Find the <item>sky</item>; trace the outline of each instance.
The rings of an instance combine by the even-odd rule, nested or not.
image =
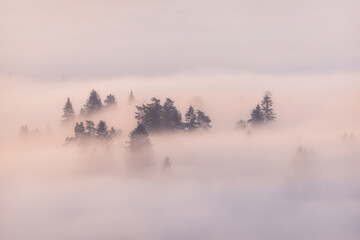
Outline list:
[[[162,1],[126,0],[75,0],[71,1],[51,0],[0,0],[0,74],[43,79],[82,79],[118,77],[132,75],[152,76],[198,72],[215,73],[223,72],[230,73],[246,72],[266,74],[296,74],[344,72],[357,72],[360,68],[360,2],[356,0],[301,0],[293,1],[277,0],[273,1],[261,0],[225,0],[221,1],[205,0]]]

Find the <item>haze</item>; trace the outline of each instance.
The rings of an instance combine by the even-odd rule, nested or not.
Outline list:
[[[260,0],[188,1],[127,1],[97,0],[51,1],[0,0],[0,240],[197,240],[201,239],[248,240],[360,240],[360,124],[360,83],[359,18],[360,2],[355,0],[271,1]],[[182,115],[182,121],[175,131],[161,129],[157,133],[144,123],[135,119],[136,106],[150,103],[153,97],[160,99],[162,104],[170,97]],[[93,89],[100,95],[103,104],[109,93],[115,96],[117,105],[89,114],[86,104]],[[109,130],[113,126],[113,134],[100,139],[100,129],[82,131],[79,123],[90,119],[96,124],[104,120]],[[265,120],[265,107],[256,108],[267,95],[273,102],[275,121]],[[65,123],[63,115],[68,97],[77,116]],[[145,152],[141,148],[131,148],[132,140],[147,140],[146,131],[151,144]],[[211,128],[200,128],[200,115],[196,109],[211,119]],[[195,110],[194,126],[185,117],[191,105]],[[127,101],[131,91],[135,97],[135,103]],[[168,114],[161,116],[161,125]]]

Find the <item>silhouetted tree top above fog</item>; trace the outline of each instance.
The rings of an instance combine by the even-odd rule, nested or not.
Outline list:
[[[86,121],[86,125],[85,127],[83,122],[76,123],[74,129],[74,135],[76,136],[66,138],[66,143],[76,143],[80,145],[84,145],[92,143],[106,143],[114,139],[117,135],[121,133],[121,130],[116,130],[112,127],[111,126],[111,130],[109,130],[105,121],[100,120],[96,127],[93,121]]]
[[[210,122],[211,122],[210,118],[203,112],[199,110],[196,111],[190,106],[188,111],[185,116],[185,124],[182,120],[182,116],[181,114],[174,105],[174,101],[169,98],[168,97],[162,106],[160,100],[156,98],[151,99],[152,102],[148,104],[143,104],[140,106],[136,106],[137,110],[135,114],[135,119],[137,120],[138,124],[142,124],[149,132],[155,132],[166,131],[170,132],[179,131],[191,131],[199,129],[206,130],[211,128]]]
[[[68,97],[64,107],[63,108],[62,123],[65,124],[72,123],[75,118],[75,113],[71,102],[69,97]]]
[[[134,104],[136,100],[135,99],[134,94],[133,96],[133,91],[131,91],[128,98],[128,102],[126,102],[130,105]]]
[[[89,97],[81,110],[81,115],[89,115],[98,112],[102,109],[103,105],[99,94],[93,89],[90,93]]]
[[[236,124],[237,128],[244,129],[246,129],[249,123],[253,126],[258,126],[269,123],[274,122],[276,118],[276,115],[273,110],[272,105],[273,107],[273,102],[271,98],[271,93],[267,92],[263,98],[261,102],[261,104],[257,104],[255,108],[253,109],[251,113],[251,117],[247,122],[243,120],[239,120]]]
[[[109,94],[106,98],[104,102],[106,107],[111,107],[116,106],[117,103],[116,100],[115,96],[113,94]]]

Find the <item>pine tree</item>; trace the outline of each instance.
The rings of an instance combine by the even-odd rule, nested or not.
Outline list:
[[[99,140],[109,140],[110,136],[109,132],[107,128],[106,122],[102,121],[99,121],[99,122],[96,128],[96,135]]]
[[[128,104],[131,105],[135,103],[135,99],[132,91],[131,91],[129,96],[128,99]]]
[[[258,104],[255,109],[254,108],[251,114],[251,119],[249,121],[250,123],[255,125],[259,125],[264,123],[264,115],[261,108],[259,104]]]
[[[267,93],[264,97],[261,104],[261,108],[264,115],[264,121],[266,122],[270,122],[275,121],[276,117],[276,116],[273,111],[272,104],[273,106],[272,98],[271,100],[270,94]]]
[[[147,131],[152,132],[156,132],[160,130],[161,130],[161,125],[162,107],[160,103],[160,100],[156,98],[151,98],[152,103],[146,105],[142,104],[142,106],[136,106],[138,112],[135,113],[135,118],[137,119],[137,123],[143,125],[146,129]]]
[[[142,124],[139,124],[134,130],[130,132],[129,137],[128,148],[130,155],[130,160],[129,165],[131,168],[131,170],[141,171],[149,169],[153,156],[152,157],[151,143],[148,137],[148,133],[145,128]]]
[[[205,114],[205,113],[199,110],[197,110],[196,113],[196,122],[197,127],[203,129],[203,130],[207,130],[211,128],[210,122],[211,124],[211,119],[206,115]]]
[[[83,122],[79,122],[81,123],[76,123],[74,130],[75,134],[75,137],[81,136],[85,135],[85,128]]]
[[[181,114],[174,105],[174,101],[170,100],[172,99],[167,98],[163,106],[161,119],[162,121],[162,129],[168,131],[181,130],[183,127],[182,118]]]
[[[71,123],[74,120],[75,116],[75,115],[72,104],[69,97],[68,97],[64,107],[63,108],[63,121],[62,119],[63,124]]]
[[[117,103],[116,102],[115,96],[113,94],[109,94],[105,100],[104,102],[106,107],[111,107],[116,106]]]
[[[185,115],[185,125],[186,129],[190,131],[194,130],[198,127],[197,124],[197,118],[195,112],[195,111],[191,105]]]
[[[86,134],[91,137],[95,136],[96,132],[96,130],[94,122],[90,121],[86,121]]]
[[[130,152],[141,152],[145,151],[145,152],[149,151],[151,147],[151,143],[148,137],[149,135],[145,128],[142,124],[139,124],[134,130],[130,132],[129,137],[130,141],[128,142],[129,144],[128,149],[129,147]]]
[[[93,89],[91,92],[89,97],[85,105],[84,104],[83,112],[88,115],[99,111],[102,109],[103,105],[101,101],[101,99],[98,93]]]

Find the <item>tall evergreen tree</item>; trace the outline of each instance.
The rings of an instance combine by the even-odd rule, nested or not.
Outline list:
[[[88,98],[86,103],[84,106],[83,111],[84,113],[89,115],[90,114],[97,112],[101,110],[103,106],[101,99],[98,93],[93,89],[90,94],[89,98]]]
[[[273,111],[272,104],[273,106],[273,103],[269,93],[266,93],[266,94],[263,99],[261,103],[261,107],[264,117],[264,121],[266,122],[270,122],[275,121],[276,117],[276,115]]]
[[[211,124],[211,118],[210,120],[209,116],[205,115],[205,113],[199,110],[197,110],[196,113],[196,119],[197,127],[203,129],[203,130],[207,130],[211,128],[210,122]]]
[[[173,101],[169,98],[167,98],[163,106],[161,120],[162,118],[162,129],[169,131],[176,130],[181,130],[183,127],[182,118],[181,114],[174,105],[174,101]]]
[[[255,125],[259,125],[264,123],[264,115],[261,108],[259,104],[258,104],[255,109],[254,108],[251,114],[251,119],[249,121],[250,123]]]
[[[142,106],[136,106],[138,112],[135,113],[135,118],[137,119],[137,123],[142,125],[150,132],[155,132],[161,130],[162,107],[160,103],[160,100],[156,98],[151,98],[152,103],[146,105],[142,104]]]
[[[116,106],[117,102],[116,104],[116,99],[114,95],[113,94],[109,94],[104,101],[106,107],[111,107]]]
[[[185,125],[186,129],[190,131],[194,130],[198,127],[197,124],[197,120],[195,111],[193,107],[191,105],[185,115]]]
[[[63,118],[62,122],[65,124],[70,123],[75,119],[75,112],[74,112],[72,104],[69,97],[68,97],[64,107],[63,108],[63,113],[62,118]]]

